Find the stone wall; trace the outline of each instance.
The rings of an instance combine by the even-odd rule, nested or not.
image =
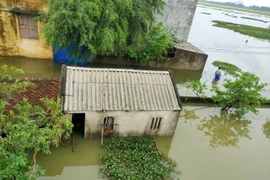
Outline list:
[[[128,60],[127,58],[111,57],[102,56],[98,56],[94,59],[90,61],[90,64],[101,64],[122,65],[127,66],[131,65],[131,66],[152,67],[169,68],[173,69],[177,69],[198,70],[203,70],[207,60],[208,57],[209,56],[191,44],[186,42],[185,43],[177,44],[175,47],[175,56],[164,61],[160,61],[152,60],[146,63],[141,63],[137,61],[133,60]]]
[[[157,20],[162,21],[167,29],[173,34],[180,40],[186,41],[188,40],[188,36],[190,31],[193,19],[197,5],[198,0],[165,0],[166,4],[163,14],[165,15],[161,16],[157,16]]]
[[[35,11],[37,12],[41,10],[45,10],[48,0],[1,0],[2,2],[0,4],[0,8],[3,10],[17,9],[31,11]]]

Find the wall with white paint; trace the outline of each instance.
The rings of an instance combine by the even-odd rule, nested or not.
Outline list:
[[[100,134],[102,129],[105,117],[114,117],[114,121],[113,134],[119,136],[135,136],[148,135],[167,136],[171,136],[174,134],[177,124],[180,112],[181,111],[134,111],[130,112],[118,111],[113,111],[109,112],[89,112],[85,113],[85,137],[92,136],[90,135]],[[151,130],[150,127],[152,122],[152,118],[161,117],[162,119],[160,124],[160,128],[155,130]]]

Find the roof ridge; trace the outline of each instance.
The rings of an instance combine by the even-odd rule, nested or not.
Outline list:
[[[101,71],[106,71],[111,72],[109,71],[118,72],[130,72],[135,73],[133,72],[138,73],[136,72],[143,73],[147,73],[145,74],[149,73],[154,74],[152,73],[156,74],[161,73],[165,74],[169,74],[169,71],[167,70],[149,70],[133,69],[129,69],[113,68],[101,68],[85,67],[79,67],[71,66],[67,66],[68,71],[69,70],[74,69],[82,70]]]

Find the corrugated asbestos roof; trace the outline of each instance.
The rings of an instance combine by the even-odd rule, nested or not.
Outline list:
[[[73,67],[67,66],[66,72],[66,76],[64,79],[64,90],[63,94],[64,98],[64,111],[69,112],[106,111],[153,111],[176,110],[180,110],[176,94],[170,74],[168,71],[129,70],[127,69],[105,69],[89,68]]]

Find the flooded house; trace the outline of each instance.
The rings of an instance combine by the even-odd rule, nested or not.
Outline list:
[[[47,5],[47,0],[0,0],[0,5],[0,56],[22,56],[32,58],[52,59],[53,55],[52,47],[45,44],[45,40],[41,32],[41,30],[44,25],[44,21],[38,21],[34,18],[38,16],[38,11],[46,11]]]
[[[83,128],[84,137],[103,134],[109,134],[117,136],[138,136],[145,135],[168,136],[172,136],[175,131],[181,109],[181,103],[177,89],[171,74],[169,71],[154,71],[144,70],[122,69],[88,68],[69,66],[62,66],[62,85],[61,94],[63,111],[71,118],[75,126],[79,123]]]

